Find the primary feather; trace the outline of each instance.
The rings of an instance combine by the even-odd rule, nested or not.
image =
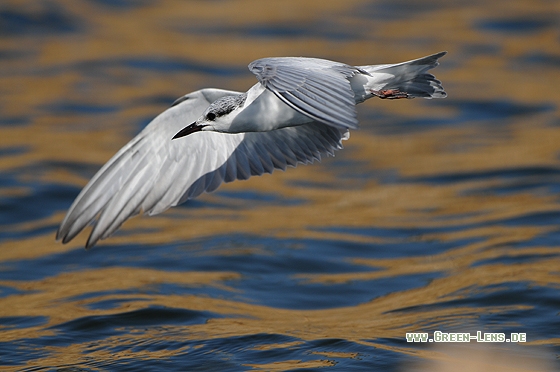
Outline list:
[[[374,96],[383,96],[378,92],[403,92],[407,97],[442,98],[446,95],[440,81],[426,71],[438,65],[437,60],[446,53],[445,52],[398,64],[355,67],[327,60],[304,58],[266,58],[252,62],[248,67],[257,77],[260,85],[246,93],[216,89],[204,89],[190,93],[178,99],[108,161],[87,184],[71,206],[57,232],[57,238],[67,244],[90,223],[94,225],[86,245],[88,248],[111,235],[130,217],[142,213],[154,215],[203,193],[214,191],[221,183],[244,179],[302,163],[307,164],[342,148],[342,141],[349,138],[348,128],[357,128],[356,104]],[[262,131],[231,133],[211,131],[197,131],[176,140],[171,140],[179,131],[208,111],[223,116],[242,110],[250,111],[251,104],[260,103],[259,110],[266,112],[269,99],[259,101],[253,97],[249,100],[247,94],[263,94],[267,91],[273,93],[280,101],[274,104],[274,110],[292,110],[309,119],[290,126],[278,122],[278,129],[267,128]]]

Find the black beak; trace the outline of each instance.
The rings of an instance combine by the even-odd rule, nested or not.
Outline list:
[[[172,139],[176,139],[182,137],[183,137],[196,132],[201,131],[204,126],[198,125],[196,122],[189,125],[181,130],[176,134],[174,136]]]

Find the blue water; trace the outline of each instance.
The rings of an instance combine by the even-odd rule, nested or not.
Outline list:
[[[285,371],[436,370],[434,353],[450,353],[441,346],[453,346],[473,362],[482,352],[453,345],[406,343],[406,332],[481,332],[526,333],[528,343],[479,345],[495,361],[504,352],[512,366],[524,366],[514,358],[532,356],[536,361],[529,370],[557,370],[560,328],[560,135],[558,38],[552,38],[559,14],[545,1],[500,1],[496,4],[432,1],[426,4],[360,1],[346,8],[327,3],[287,3],[256,9],[248,3],[221,1],[181,4],[169,1],[52,1],[0,6],[0,367],[7,370],[40,371]],[[67,245],[55,241],[55,231],[78,192],[106,160],[180,95],[207,86],[245,90],[255,82],[245,64],[260,56],[303,55],[328,58],[356,64],[387,63],[418,57],[445,49],[450,52],[433,72],[442,80],[450,97],[444,100],[396,102],[370,101],[358,107],[361,129],[353,132],[343,151],[314,164],[228,185],[158,216],[132,218],[113,236],[92,249],[84,250],[86,232]]]

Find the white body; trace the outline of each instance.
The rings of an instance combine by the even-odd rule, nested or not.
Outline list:
[[[295,126],[313,122],[313,119],[293,109],[279,99],[270,91],[265,88],[258,82],[248,92],[248,96],[244,105],[238,109],[233,111],[227,118],[228,120],[227,132],[231,133],[248,132],[263,132],[290,126]],[[213,130],[220,131],[220,127],[215,127],[211,126]]]
[[[93,221],[94,226],[85,247],[90,247],[100,240],[108,237],[132,216],[141,213],[156,214],[205,192],[213,192],[221,183],[247,178],[302,163],[309,163],[342,148],[342,141],[349,138],[349,130],[358,126],[355,105],[375,96],[383,98],[442,98],[446,96],[441,83],[426,71],[438,65],[437,59],[446,53],[438,54],[394,65],[378,65],[355,67],[326,60],[302,58],[268,58],[252,62],[249,67],[259,81],[246,94],[218,89],[203,89],[183,96],[171,107],[158,116],[142,131],[105,164],[83,189],[70,208],[57,233],[57,239],[68,242]],[[193,123],[182,139],[177,134],[189,123]],[[231,107],[231,102],[243,102]]]

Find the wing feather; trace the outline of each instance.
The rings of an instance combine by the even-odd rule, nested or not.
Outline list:
[[[344,64],[319,59],[286,57],[284,58],[266,58],[257,60],[249,64],[250,71],[254,73],[261,84],[284,102],[294,109],[306,115],[319,122],[329,125],[342,128],[357,128],[358,124],[355,106],[354,94],[348,79],[356,74],[368,74],[364,70]]]
[[[91,222],[94,226],[85,247],[91,247],[112,234],[129,218],[140,213],[156,214],[205,192],[215,191],[222,182],[247,179],[252,176],[272,173],[274,169],[281,169],[301,163],[305,164],[321,159],[321,155],[330,154],[342,147],[341,141],[347,138],[348,130],[315,122],[299,126],[282,128],[272,131],[229,134],[201,131],[176,140],[170,140],[184,124],[194,120],[209,104],[209,100],[199,91],[189,96],[157,117],[136,137],[113,157],[92,179],[79,195],[69,210],[58,231],[57,238],[67,242],[73,238]],[[224,90],[224,94],[235,94]]]

